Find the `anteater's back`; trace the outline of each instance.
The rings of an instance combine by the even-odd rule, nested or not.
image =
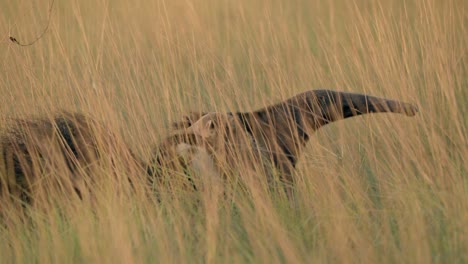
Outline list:
[[[110,179],[114,182],[129,184],[128,177],[133,183],[135,178],[142,172],[142,163],[138,161],[122,140],[103,125],[82,114],[63,112],[49,118],[27,119],[12,119],[0,138],[1,150],[0,169],[0,196],[2,200],[2,207],[7,204],[4,199],[8,199],[10,204],[36,204],[48,201],[56,194],[63,194],[69,198],[74,197],[88,200],[91,188],[98,187],[105,180]]]

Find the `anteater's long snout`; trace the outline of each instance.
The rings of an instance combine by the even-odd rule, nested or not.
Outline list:
[[[410,103],[394,100],[372,96],[360,94],[344,93],[342,96],[343,110],[354,112],[358,111],[362,114],[371,113],[387,112],[404,114],[410,116],[414,116],[418,111],[418,107]]]
[[[413,104],[405,102],[362,94],[338,92],[334,91],[333,92],[327,91],[329,92],[322,96],[334,110],[332,110],[335,114],[339,113],[342,118],[346,118],[354,116],[372,113],[395,113],[404,114],[408,116],[414,116],[419,111],[417,106]],[[335,117],[334,119],[340,119],[340,117]]]

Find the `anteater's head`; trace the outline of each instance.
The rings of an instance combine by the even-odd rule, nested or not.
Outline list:
[[[360,115],[375,113],[397,113],[409,116],[413,116],[418,112],[418,108],[412,104],[396,100],[355,93],[351,93],[329,90],[314,90],[295,97],[298,100],[306,100],[309,110],[315,115],[317,122],[317,128],[321,126],[338,120]]]

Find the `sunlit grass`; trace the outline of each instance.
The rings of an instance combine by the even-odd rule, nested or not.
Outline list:
[[[409,1],[278,1],[220,1],[208,0],[186,1],[56,1],[48,33],[31,47],[20,47],[8,41],[8,33],[24,42],[35,39],[47,22],[48,2],[7,0],[0,4],[0,121],[7,118],[46,115],[62,109],[87,113],[115,131],[142,159],[149,160],[152,147],[170,133],[170,123],[186,112],[194,110],[215,111],[253,110],[309,89],[326,88],[364,93],[416,103],[421,111],[414,117],[385,114],[371,115],[349,119],[322,128],[314,135],[298,165],[297,207],[290,207],[281,194],[271,194],[251,186],[230,201],[209,192],[174,195],[158,203],[142,195],[130,193],[122,196],[111,186],[102,189],[95,204],[85,202],[65,203],[47,213],[31,210],[28,222],[17,218],[0,227],[0,254],[2,262],[108,262],[212,262],[269,262],[450,263],[467,263],[468,233],[467,128],[468,78],[466,48],[468,44],[466,1],[413,0]]]

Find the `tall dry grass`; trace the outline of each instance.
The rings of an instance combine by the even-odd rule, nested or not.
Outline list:
[[[316,132],[299,163],[296,207],[291,208],[282,195],[267,195],[265,189],[250,187],[250,192],[240,192],[235,200],[226,201],[210,191],[186,195],[159,204],[135,194],[117,195],[112,185],[103,189],[93,206],[77,201],[43,212],[30,210],[28,223],[18,219],[0,227],[0,262],[97,262],[101,263],[182,262],[269,262],[463,263],[468,261],[468,220],[467,139],[468,67],[466,54],[468,45],[468,6],[466,1],[411,0],[407,1],[304,1],[300,0],[226,1],[203,0],[187,1],[115,1],[105,0],[55,1],[48,33],[31,47],[20,47],[8,41],[8,33],[24,43],[34,39],[47,22],[48,1],[5,0],[0,5],[0,118],[48,115],[61,109],[88,113],[120,134],[134,151],[144,159],[149,159],[151,147],[170,132],[169,123],[189,110],[227,111],[255,109],[305,90],[321,87],[372,94],[416,103],[421,111],[415,118],[386,114],[364,116],[335,123]],[[201,202],[193,207],[193,199]]]

